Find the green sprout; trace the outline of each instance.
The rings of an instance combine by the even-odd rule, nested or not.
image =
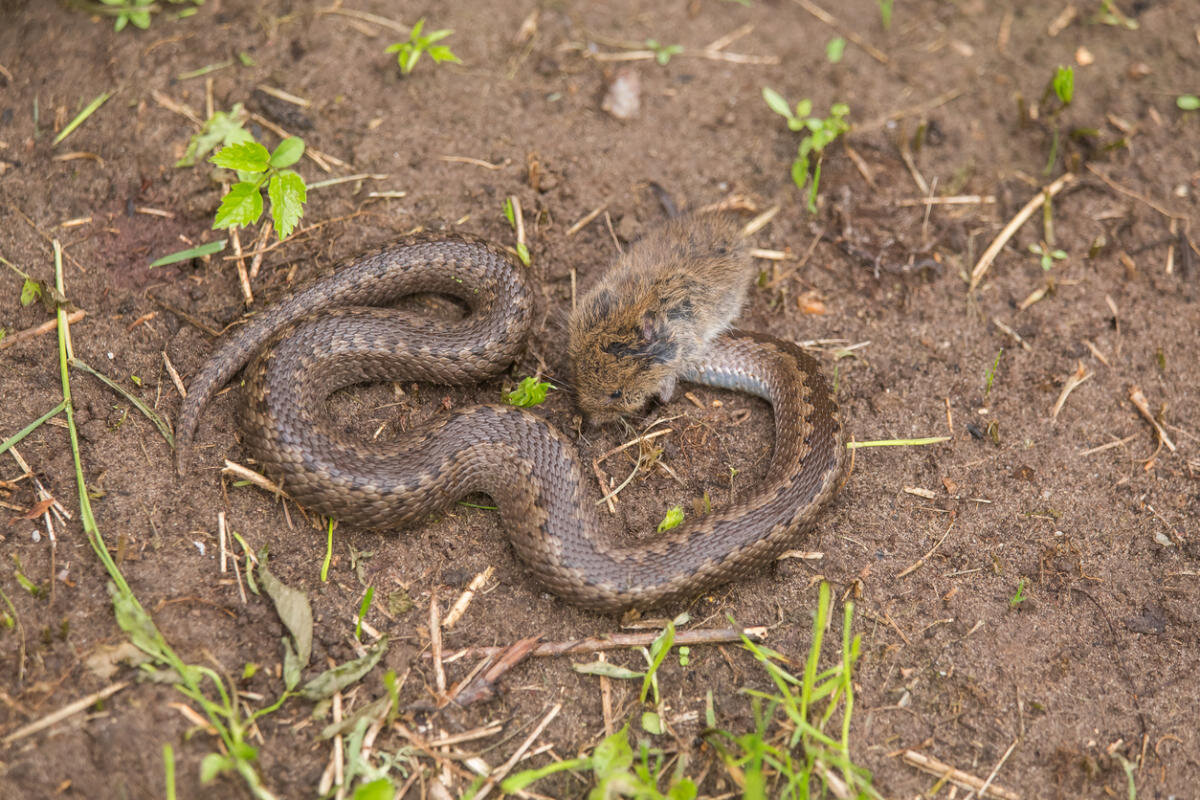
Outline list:
[[[877,0],[877,4],[879,8],[882,27],[885,31],[890,29],[892,18],[893,4],[893,0]]]
[[[1096,22],[1107,25],[1117,27],[1123,27],[1129,30],[1137,30],[1140,24],[1135,20],[1131,19],[1117,8],[1113,0],[1101,0],[1101,7],[1093,19]]]
[[[1016,591],[1009,601],[1010,608],[1014,608],[1027,599],[1027,595],[1025,594],[1025,590],[1027,583],[1024,578],[1019,578]]]
[[[1054,92],[1064,106],[1068,105],[1073,101],[1074,77],[1073,67],[1066,67],[1058,66],[1051,83]]]
[[[667,511],[664,517],[657,527],[657,531],[661,533],[674,528],[681,524],[685,516],[682,506],[675,506]]]
[[[1043,94],[1042,105],[1053,95],[1059,100],[1059,105],[1053,112],[1051,118],[1053,127],[1050,152],[1047,163],[1043,171],[1044,176],[1050,174],[1057,159],[1060,136],[1058,119],[1066,108],[1070,105],[1073,99],[1074,85],[1074,72],[1072,67],[1058,66]]]
[[[549,382],[541,382],[532,377],[524,377],[516,389],[506,394],[504,400],[510,405],[524,408],[540,404],[545,400],[548,389],[553,388]]]
[[[289,167],[297,162],[304,153],[304,141],[298,137],[290,137],[283,140],[274,151],[269,153],[264,146],[254,141],[243,142],[225,146],[209,160],[215,165],[237,171],[239,179],[224,197],[215,217],[213,229],[256,224],[265,209],[261,189],[266,184],[271,206],[271,213],[279,239],[287,239],[303,214],[303,206],[307,198],[307,188],[303,178]]]
[[[235,103],[229,112],[217,111],[206,121],[199,132],[191,137],[185,155],[175,163],[175,167],[187,167],[194,166],[217,148],[235,144],[253,141],[253,135],[243,126],[247,115],[241,103]]]
[[[786,100],[775,90],[764,87],[762,91],[763,98],[771,109],[785,118],[791,131],[804,131],[791,172],[794,183],[801,190],[811,181],[808,202],[809,213],[815,213],[823,155],[825,148],[850,129],[845,117],[849,112],[849,107],[843,103],[831,104],[829,117],[823,118],[811,116],[812,102],[806,99],[800,101],[793,112]]]
[[[682,45],[663,45],[654,39],[647,39],[645,42],[647,48],[654,52],[656,62],[662,67],[668,64],[672,56],[683,52],[684,49]]]
[[[989,396],[1000,360],[1003,354],[1003,348],[1000,349],[992,365],[987,371],[985,375],[985,400]]]
[[[531,263],[531,256],[527,246],[523,240],[523,226],[519,217],[520,209],[519,199],[514,203],[514,196],[509,195],[505,200],[503,210],[506,219],[510,225],[518,234],[518,240],[515,247],[516,255],[527,268]]]
[[[1183,111],[1191,111],[1200,110],[1200,96],[1192,94],[1186,94],[1176,97],[1176,106]]]
[[[99,5],[85,4],[88,11],[115,17],[114,30],[118,32],[130,24],[139,29],[146,29],[150,26],[151,14],[162,10],[155,0],[99,0]],[[197,8],[185,8],[176,15],[181,18],[195,14]],[[203,4],[203,0],[167,0],[174,5],[189,1],[197,6]]]
[[[427,52],[435,63],[450,62],[462,64],[462,61],[445,45],[433,45],[437,42],[452,34],[453,29],[441,29],[425,35],[420,35],[426,18],[421,18],[412,27],[408,41],[395,43],[386,48],[386,53],[397,53],[397,59],[402,75],[409,75],[414,69],[422,54]]]
[[[1041,268],[1045,271],[1050,271],[1055,261],[1060,261],[1068,258],[1068,253],[1060,249],[1051,249],[1050,246],[1044,243],[1031,243],[1028,249],[1033,254],[1039,256]]]
[[[846,45],[846,40],[839,36],[829,41],[826,46],[826,57],[830,64],[837,64],[841,62],[843,58]]]

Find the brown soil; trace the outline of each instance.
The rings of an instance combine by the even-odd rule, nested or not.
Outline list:
[[[845,359],[822,347],[849,429],[858,440],[951,435],[939,446],[859,450],[853,473],[806,548],[824,553],[696,600],[693,624],[769,624],[769,645],[799,659],[807,652],[818,575],[856,603],[856,631],[863,636],[852,750],[887,797],[912,797],[936,782],[897,757],[908,747],[985,778],[1015,742],[995,781],[1028,797],[1125,796],[1127,759],[1140,797],[1192,796],[1200,780],[1200,604],[1197,507],[1200,503],[1200,266],[1194,242],[1200,184],[1200,116],[1176,109],[1175,95],[1196,91],[1200,62],[1193,0],[1125,0],[1138,31],[1089,22],[1098,3],[1077,3],[1078,16],[1050,36],[1060,4],[898,2],[894,27],[885,33],[872,0],[826,5],[872,52],[850,43],[842,64],[827,63],[824,44],[837,34],[797,2],[544,3],[531,41],[513,42],[534,1],[458,2],[400,9],[372,0],[352,5],[410,23],[427,10],[466,66],[422,64],[406,79],[383,49],[400,34],[312,2],[206,3],[193,18],[115,34],[110,23],[50,3],[0,2],[0,255],[41,280],[53,277],[49,236],[65,242],[67,295],[89,315],[72,328],[75,352],[173,419],[180,401],[162,366],[164,350],[187,380],[215,343],[169,305],[221,329],[246,311],[229,261],[147,268],[153,258],[205,239],[220,195],[206,168],[173,169],[195,125],[154,100],[159,92],[203,115],[206,80],[179,74],[247,52],[255,62],[210,73],[218,109],[241,101],[348,164],[332,174],[373,173],[386,178],[312,190],[304,224],[330,222],[270,252],[254,285],[257,307],[358,252],[414,229],[465,230],[511,244],[500,203],[519,195],[544,301],[535,341],[513,374],[564,374],[563,330],[575,273],[586,290],[615,254],[605,214],[569,237],[568,226],[605,201],[613,231],[628,240],[663,217],[649,180],[692,207],[740,192],[781,211],[754,244],[803,255],[823,230],[805,264],[761,262],[779,288],[755,291],[741,325],[783,337],[863,344]],[[252,708],[278,697],[281,624],[265,598],[240,599],[234,574],[217,571],[217,511],[255,547],[269,544],[275,574],[312,597],[317,633],[310,673],[352,657],[353,618],[366,584],[377,590],[367,621],[395,638],[385,666],[409,674],[401,700],[427,704],[433,677],[424,650],[431,592],[446,605],[478,570],[497,569],[445,647],[506,644],[535,632],[551,640],[615,631],[617,620],[577,611],[532,585],[491,512],[465,508],[402,534],[340,529],[328,583],[318,578],[325,534],[257,488],[234,486],[217,472],[225,457],[244,460],[233,420],[237,389],[212,404],[200,429],[202,467],[177,481],[165,441],[127,402],[81,373],[72,380],[98,523],[133,589],[182,657],[239,675],[247,661],[266,667],[240,686]],[[27,479],[4,493],[1,584],[21,628],[0,629],[0,732],[6,733],[136,671],[98,677],[84,659],[122,641],[100,566],[81,530],[66,430],[46,424],[18,446],[33,471],[75,516],[58,530],[55,558],[39,521],[20,518],[37,500]],[[216,744],[175,707],[184,699],[172,688],[136,682],[110,699],[0,750],[0,797],[163,797],[162,744],[175,747],[181,797],[249,796],[234,778],[201,788],[198,763]],[[663,456],[683,485],[658,472],[622,493],[613,530],[651,531],[665,508],[709,493],[718,506],[763,475],[769,410],[738,395],[697,391],[703,410],[680,397]],[[430,736],[502,721],[507,739],[485,757],[499,764],[554,702],[565,709],[542,735],[563,758],[593,745],[603,731],[598,679],[575,674],[567,657],[518,665],[497,700],[408,720]],[[731,791],[729,776],[696,741],[710,687],[724,728],[747,731],[752,720],[740,687],[770,688],[766,675],[738,647],[694,647],[686,669],[670,658],[661,677],[673,727],[708,795]],[[746,25],[753,29],[726,49],[780,58],[773,66],[676,55],[667,66],[633,61],[643,87],[641,116],[621,123],[599,108],[615,64],[584,58],[572,43],[656,39],[694,49]],[[761,101],[763,85],[815,103],[848,102],[855,131],[825,159],[820,213],[810,217],[788,171],[798,140]],[[262,774],[280,797],[313,797],[330,750],[306,703],[294,699],[259,724]],[[1080,178],[1053,201],[1054,244],[1070,254],[1046,275],[1027,247],[1043,238],[1041,212],[1018,231],[972,294],[963,280],[987,245],[1042,184],[1053,127],[1098,129],[1087,141],[1065,138],[1053,174],[1071,166]],[[0,436],[10,436],[61,398],[53,334],[0,350]],[[497,398],[502,381],[469,391],[365,389],[338,399],[364,435],[454,405]],[[1055,67],[1084,55],[1070,109],[1021,124],[1021,108],[1036,105]],[[11,335],[48,319],[41,305],[18,306],[21,280],[6,268],[0,324]],[[57,148],[52,136],[94,96],[118,92]],[[1137,385],[1178,449],[1163,448],[1128,397]],[[919,179],[941,194],[990,196],[995,202],[923,207]],[[540,412],[563,430],[575,431],[569,395],[556,391]],[[347,710],[382,694],[380,668],[346,698]],[[588,460],[625,439],[616,429],[578,443]],[[253,93],[266,83],[312,100],[306,110]],[[636,687],[614,686],[618,722],[637,709]],[[1050,417],[1064,382],[1080,364],[1090,375]],[[554,796],[582,796],[582,783],[565,778],[538,788]],[[330,177],[307,158],[299,167],[310,182]],[[443,160],[445,154],[483,159],[497,169]],[[17,565],[43,592],[33,595],[16,581]],[[447,666],[453,682],[474,666],[468,659]],[[406,741],[386,732],[376,745],[394,751]],[[637,668],[639,653],[614,653],[611,660]],[[376,190],[407,191],[402,199],[368,199]],[[6,453],[0,479],[22,474]],[[1022,579],[1028,600],[1009,604]],[[387,609],[403,593],[412,609]],[[1003,347],[989,392],[985,377]]]

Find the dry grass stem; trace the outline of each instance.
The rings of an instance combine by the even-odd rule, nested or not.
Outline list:
[[[1143,203],[1164,216],[1173,220],[1178,219],[1187,220],[1186,215],[1176,213],[1167,209],[1146,197],[1135,192],[1121,185],[1107,176],[1093,165],[1089,163],[1085,167],[1093,174],[1115,191]]]
[[[608,201],[606,201],[590,211],[581,218],[575,223],[565,232],[565,237],[571,237],[596,218],[607,209]]]
[[[542,642],[529,652],[530,657],[548,657],[596,653],[607,650],[648,647],[662,631],[657,630],[629,633],[614,633],[603,636],[555,642]],[[740,642],[743,635],[755,642],[761,642],[767,638],[768,630],[764,625],[740,628],[700,628],[678,631],[675,638],[675,645],[727,644]],[[443,659],[448,662],[464,658],[493,657],[506,652],[509,648],[505,646],[482,646],[463,649]]]
[[[901,207],[908,207],[932,205],[964,205],[995,204],[996,198],[992,195],[957,195],[937,197],[931,196],[916,198],[907,198],[896,201],[892,204]]]
[[[1063,388],[1059,396],[1051,410],[1051,415],[1052,419],[1056,419],[1058,415],[1072,391],[1088,379],[1092,377],[1093,373],[1085,369],[1081,361],[1078,361],[1076,370],[1065,380]]]
[[[485,160],[466,156],[448,155],[441,155],[438,160],[450,163],[459,163],[472,165],[495,171],[503,169],[506,165],[505,163],[496,164]]]
[[[254,470],[226,459],[221,473],[230,475],[236,479],[248,481],[270,493],[286,499],[292,499],[282,487]]]
[[[552,720],[558,715],[562,708],[562,703],[556,703],[506,762],[492,772],[475,796],[475,800],[484,800],[499,783],[512,769],[525,753],[540,736]]]
[[[436,587],[430,593],[429,627],[430,643],[430,651],[434,668],[436,696],[439,702],[445,697],[446,689],[446,677],[442,659],[443,653],[440,618],[440,612],[437,600]]]
[[[903,578],[912,573],[928,562],[931,557],[940,547],[954,527],[954,520],[952,519],[946,530],[936,543],[921,557],[911,565],[898,573],[897,578]]]
[[[1160,446],[1165,445],[1171,453],[1176,451],[1176,446],[1156,419],[1149,408],[1148,401],[1141,389],[1137,385],[1129,387],[1129,398],[1140,413],[1150,424],[1154,429],[1160,442]]]
[[[799,6],[822,22],[834,29],[845,38],[861,48],[876,60],[885,65],[890,63],[888,56],[864,40],[852,30],[846,28],[834,17],[808,0],[792,0]]]
[[[905,763],[937,777],[942,778],[965,790],[998,800],[1020,800],[1019,794],[991,783],[942,762],[935,758],[913,750],[904,750],[901,756]]]
[[[1067,173],[1036,193],[1009,222],[984,252],[972,270],[968,289],[973,291],[977,286],[992,263],[1001,250],[1031,215],[1043,205],[1048,198],[1052,198],[1074,179],[1074,174]]]
[[[244,259],[238,226],[233,226],[230,230],[234,253],[234,257],[241,291],[246,305],[249,306],[253,304],[254,300]]]
[[[469,607],[475,595],[490,579],[494,573],[494,567],[488,566],[484,571],[477,573],[446,614],[442,624],[443,629],[448,630],[452,629]]]
[[[1125,445],[1134,439],[1137,438],[1138,434],[1133,434],[1122,439],[1116,440],[1091,448],[1079,452],[1078,455],[1081,457],[1087,456]]]
[[[43,730],[77,713],[84,711],[96,703],[107,698],[129,686],[129,681],[121,681],[96,692],[92,693],[10,733],[0,740],[0,745],[6,746]]]
[[[57,317],[35,326],[5,336],[0,342],[0,350],[6,349],[16,344],[56,330],[58,325]],[[81,309],[73,312],[67,317],[68,324],[80,321],[86,316],[86,312]]]

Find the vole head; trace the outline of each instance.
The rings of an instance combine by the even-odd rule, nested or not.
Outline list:
[[[570,322],[568,354],[574,370],[573,379],[579,408],[590,421],[600,423],[640,411],[652,396],[659,395],[668,400],[673,392],[681,353],[668,325],[649,311],[615,307],[611,293],[603,291],[586,297]]]

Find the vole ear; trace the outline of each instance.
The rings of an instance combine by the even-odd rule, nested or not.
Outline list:
[[[663,403],[669,402],[673,395],[676,385],[676,376],[672,373],[660,383],[659,390],[659,395]]]
[[[665,363],[675,358],[678,352],[678,345],[672,339],[666,325],[648,312],[642,319],[639,327],[629,331],[630,336],[629,340],[614,341],[603,347],[604,351],[618,358],[632,358],[648,365]]]

